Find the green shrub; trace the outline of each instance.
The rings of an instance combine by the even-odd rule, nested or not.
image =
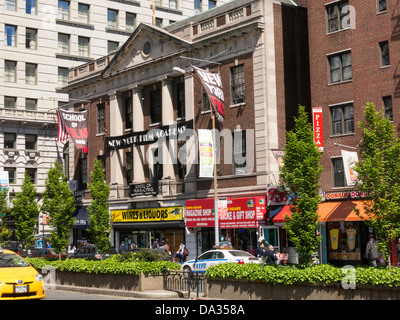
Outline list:
[[[342,280],[347,274],[343,268],[334,266],[327,264],[323,264],[312,267],[302,268],[295,266],[285,266],[250,264],[241,265],[236,263],[224,263],[209,268],[206,272],[207,277],[212,278],[224,278],[254,280],[263,281],[267,283],[288,285],[297,284],[314,284],[323,283],[330,284],[334,283],[341,284]],[[400,268],[393,268],[390,270],[384,267],[375,268],[371,267],[360,266],[354,268],[356,285],[380,285],[392,287],[400,287]]]
[[[126,260],[125,262],[117,261],[117,255],[101,261],[94,261],[82,259],[72,259],[51,261],[47,259],[39,258],[27,258],[27,261],[36,269],[40,272],[45,266],[51,266],[56,270],[62,271],[91,273],[100,274],[125,274],[138,275],[142,272],[146,274],[155,274],[163,272],[164,267],[168,270],[180,270],[180,264],[166,261],[132,261]]]

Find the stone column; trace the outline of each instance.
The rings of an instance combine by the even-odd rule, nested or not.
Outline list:
[[[123,196],[123,171],[122,171],[124,163],[123,162],[123,155],[122,150],[114,150],[110,152],[110,163],[111,183],[110,198],[115,199],[119,197],[118,192],[120,192]],[[110,112],[110,136],[117,136],[123,134],[122,115],[122,98],[120,94],[116,92],[109,94]]]
[[[132,89],[133,123],[133,132],[144,131],[143,101],[143,87],[137,86]],[[133,177],[134,183],[140,183],[145,182],[145,176],[144,169],[145,159],[144,146],[134,146],[133,149]]]

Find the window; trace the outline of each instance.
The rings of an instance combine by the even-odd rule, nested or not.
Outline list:
[[[390,96],[386,96],[382,98],[383,102],[384,111],[384,115],[385,117],[393,119],[392,101],[392,97]]]
[[[58,19],[65,20],[69,20],[69,5],[70,5],[69,1],[58,0]]]
[[[187,162],[186,155],[186,147],[185,145],[186,141],[180,141],[182,142],[178,142],[178,155],[177,164],[178,178],[181,180],[185,179],[186,173],[187,173],[187,169],[186,162]]]
[[[378,12],[383,12],[387,10],[386,0],[378,0]]]
[[[201,13],[202,11],[202,0],[194,0],[194,10],[195,14]]]
[[[247,173],[246,168],[246,131],[244,130],[235,130],[233,133],[233,147],[234,155],[233,153],[234,159],[234,173],[235,175],[240,174],[245,174]]]
[[[235,104],[241,103],[245,101],[245,94],[244,71],[244,67],[245,66],[241,65],[240,66],[236,66],[232,68],[231,69],[231,87],[232,103]]]
[[[16,149],[16,133],[4,133],[4,148],[7,149]]]
[[[344,6],[348,6],[348,1],[341,1],[328,6],[326,6],[327,18],[327,29],[328,33],[334,32],[339,30],[346,29],[347,25],[342,24],[347,19],[343,18],[348,15],[348,10],[345,10]]]
[[[181,83],[177,84],[177,117],[180,118],[184,118],[185,116],[185,88],[184,83]]]
[[[346,52],[344,53],[337,54],[328,57],[329,62],[330,74],[330,83],[339,83],[345,81],[352,80],[352,69],[351,52]]]
[[[90,51],[89,49],[90,39],[86,37],[83,37],[79,36],[78,39],[78,52],[79,56],[85,57],[89,57]]]
[[[118,11],[116,10],[108,9],[107,20],[108,18],[108,28],[118,28]]]
[[[386,66],[390,65],[389,50],[389,46],[388,41],[384,41],[379,43],[380,51],[380,60],[381,66]]]
[[[108,41],[108,53],[109,53],[117,49],[119,45],[119,43],[117,42],[112,41]]]
[[[14,61],[5,60],[5,75],[4,75],[6,83],[7,82],[16,82],[16,67],[17,63],[18,62]]]
[[[127,11],[126,16],[126,30],[129,31],[134,31],[135,29],[135,27],[136,15],[132,13],[128,13]]]
[[[90,22],[89,15],[89,8],[90,6],[86,4],[79,3],[78,6],[78,20],[80,23],[84,23],[87,24]]]
[[[5,166],[4,171],[8,172],[9,184],[15,184],[16,182],[15,178],[16,168],[10,167],[6,167]]]
[[[5,2],[5,6],[7,11],[16,11],[16,0],[6,0]]]
[[[25,137],[25,149],[30,150],[37,150],[37,135],[35,134],[26,134]]]
[[[34,14],[35,16],[36,12],[36,0],[26,0],[26,13],[29,14]]]
[[[202,90],[202,111],[209,111],[211,108],[210,102],[207,94],[205,90],[204,89],[203,87]]]
[[[37,99],[27,99],[29,98],[25,99],[25,106],[26,110],[37,110]]]
[[[99,103],[101,104],[97,104],[97,134],[101,134],[105,133],[105,103]]]
[[[126,155],[126,179],[128,184],[130,184],[132,181],[133,183],[133,156],[132,152],[127,152]]]
[[[159,158],[159,150],[160,149],[156,148],[153,153],[154,157],[153,162],[153,167],[151,171],[150,172],[150,178],[151,182],[157,182],[162,179],[163,175],[163,163],[162,159]],[[160,152],[160,157],[162,157],[162,152]]]
[[[68,76],[69,72],[68,68],[58,67],[58,85],[59,87],[63,87],[68,85]]]
[[[37,29],[26,28],[26,34],[25,45],[27,49],[37,49]]]
[[[80,191],[81,190],[85,190],[87,187],[87,158],[82,158],[80,159],[79,160],[79,177],[78,182]]]
[[[65,54],[69,54],[70,50],[69,49],[70,35],[66,34],[59,33],[58,36],[58,53]]]
[[[212,9],[216,7],[216,1],[214,0],[209,0],[208,3],[208,9]]]
[[[159,18],[156,18],[155,20],[156,26],[162,28],[163,24],[163,19]]]
[[[26,175],[30,177],[31,178],[31,182],[32,184],[36,184],[37,178],[37,169],[35,168],[27,168],[25,169],[26,171]]]
[[[169,8],[173,9],[177,9],[177,0],[169,0]]]
[[[5,96],[4,99],[4,107],[7,108],[16,108],[17,98],[15,97]]]
[[[331,135],[338,135],[354,133],[354,123],[353,104],[346,104],[346,105],[331,107]]]
[[[132,129],[133,127],[133,115],[132,98],[130,97],[126,97],[125,100],[125,129]]]
[[[15,26],[9,25],[5,25],[5,42],[6,46],[11,46],[15,47],[16,45],[16,31],[17,27]]]
[[[152,124],[161,122],[161,90],[155,90],[150,92],[150,114],[151,122]]]
[[[333,179],[334,187],[345,187],[346,185],[345,175],[344,172],[343,159],[341,158],[332,158],[333,175]]]
[[[37,83],[37,64],[27,63],[26,62],[25,75],[25,83],[27,84],[31,84],[33,85]]]

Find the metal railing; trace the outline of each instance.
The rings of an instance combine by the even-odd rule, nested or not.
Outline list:
[[[195,294],[197,299],[201,295],[203,296],[205,292],[205,274],[199,274],[190,272],[180,271],[169,271],[164,269],[163,273],[164,289],[167,290],[178,292],[181,297],[187,298],[191,298],[191,294]]]

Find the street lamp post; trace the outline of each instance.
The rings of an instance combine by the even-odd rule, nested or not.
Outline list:
[[[213,181],[214,187],[214,210],[215,232],[215,246],[219,246],[219,220],[218,203],[218,199],[217,176],[217,168],[216,145],[216,141],[215,116],[213,112],[213,110],[211,110],[212,129],[213,135],[212,133],[213,141],[213,175],[214,183]],[[202,85],[202,83],[190,72],[188,72],[178,67],[173,67],[173,70],[183,74],[189,74],[195,79]],[[210,105],[212,109],[212,101],[211,102],[209,98]]]

